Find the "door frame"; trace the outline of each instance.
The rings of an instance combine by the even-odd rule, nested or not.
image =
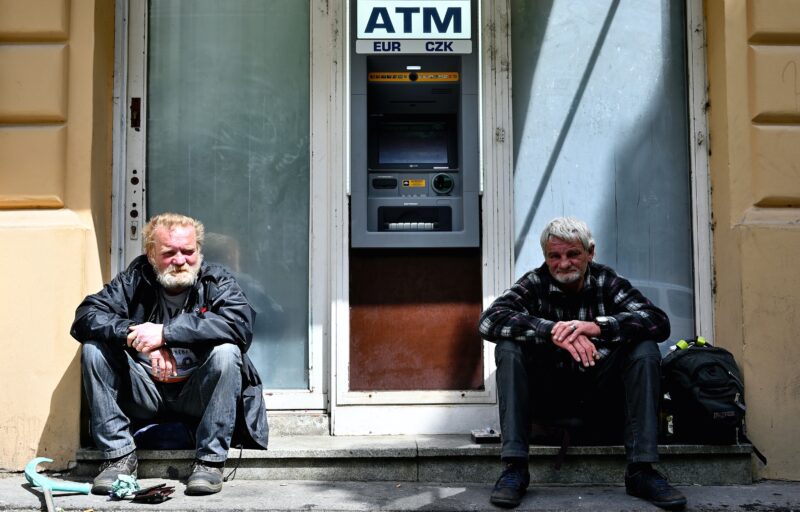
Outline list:
[[[708,100],[708,78],[706,64],[706,34],[703,1],[685,0],[686,12],[688,90],[690,177],[692,200],[695,326],[697,334],[715,340],[714,303],[715,278],[713,268],[713,222],[711,208],[711,193],[709,163],[709,143],[707,110]]]
[[[343,213],[335,219],[333,238],[340,244],[333,254],[334,277],[332,319],[332,365],[335,375],[332,381],[332,425],[334,434],[387,434],[408,433],[433,434],[465,432],[472,428],[497,425],[495,370],[492,344],[484,341],[482,349],[484,384],[483,390],[386,391],[349,391],[350,343],[348,202],[349,188],[350,108],[349,59],[351,42],[348,36],[341,54],[347,65],[344,71],[345,91],[344,110],[347,114],[344,165],[348,170],[346,178],[335,190],[336,211]],[[510,43],[508,30],[488,30],[508,14],[507,2],[487,2],[476,0],[478,4],[478,47],[481,78],[479,85],[480,123],[483,128],[479,134],[480,141],[482,212],[481,266],[482,270],[483,308],[508,286],[513,270],[513,221],[511,209],[497,207],[505,204],[513,191],[510,105],[510,68],[498,64],[509,57]],[[341,34],[350,34],[351,2],[346,2]],[[505,139],[497,134],[504,131],[508,134]]]
[[[357,393],[347,391],[349,352],[349,218],[348,201],[350,180],[349,87],[349,0],[334,0],[323,3],[311,2],[311,164],[309,370],[311,376],[309,390],[265,392],[268,409],[330,410],[333,433],[412,433],[414,420],[420,420],[432,434],[449,427],[439,426],[438,418],[452,416],[457,424],[478,423],[487,425],[496,420],[493,345],[483,342],[485,391],[478,392],[397,392]],[[512,283],[514,277],[513,180],[513,144],[511,110],[511,57],[509,24],[510,0],[480,2],[480,86],[481,160],[483,307],[487,306]],[[702,1],[686,0],[688,79],[692,207],[695,310],[697,332],[714,338],[714,314],[712,236],[708,149],[706,48]],[[112,239],[111,274],[124,269],[127,225],[127,163],[136,151],[127,141],[130,81],[143,81],[130,73],[128,60],[136,57],[128,41],[143,37],[129,26],[131,6],[144,0],[117,0],[116,7],[113,144]],[[385,413],[385,421],[375,419]]]

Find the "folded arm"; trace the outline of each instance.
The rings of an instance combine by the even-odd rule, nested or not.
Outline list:
[[[241,350],[246,351],[252,341],[255,312],[250,305],[241,289],[232,276],[225,276],[215,284],[206,284],[213,287],[208,303],[200,302],[200,310],[180,314],[165,322],[163,330],[163,337],[167,345],[185,346],[190,347],[197,344],[211,344],[234,343],[240,346]]]
[[[75,318],[70,331],[71,335],[80,342],[90,340],[118,344],[121,348],[126,345],[130,326],[135,323],[129,318],[128,306],[130,297],[127,296],[125,282],[130,277],[125,274],[120,274],[104,287],[100,292],[87,296],[77,308]]]
[[[639,342],[645,340],[652,340],[658,342],[666,340],[670,333],[670,323],[666,313],[649,301],[640,291],[635,288],[625,278],[618,278],[608,290],[607,295],[612,306],[612,313],[607,315],[609,321],[602,328],[600,337],[605,341],[612,343],[629,342]]]
[[[531,312],[532,307],[537,301],[534,291],[534,285],[529,274],[524,276],[492,303],[481,315],[479,323],[479,332],[484,339],[494,342],[502,340],[536,343],[546,343],[552,340],[551,332],[556,322],[535,316]]]

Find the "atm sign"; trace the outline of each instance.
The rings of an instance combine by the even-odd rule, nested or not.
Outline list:
[[[471,39],[471,19],[470,0],[357,0],[357,39],[380,39],[387,40],[410,39],[435,40]]]

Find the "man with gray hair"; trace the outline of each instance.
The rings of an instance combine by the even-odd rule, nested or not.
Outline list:
[[[197,419],[195,463],[186,485],[186,493],[192,495],[216,493],[222,488],[222,471],[235,429],[248,446],[266,449],[268,432],[260,378],[246,354],[252,339],[254,312],[234,277],[222,266],[204,262],[201,252],[205,229],[200,221],[178,214],[166,213],[154,216],[144,228],[145,254],[138,257],[99,292],[86,297],[77,309],[70,334],[82,344],[82,375],[90,409],[92,437],[106,459],[93,483],[92,493],[107,495],[120,475],[136,476],[138,467],[135,441],[130,431],[131,419],[150,420],[166,412]]]
[[[609,431],[622,434],[628,463],[625,474],[626,492],[664,508],[684,507],[687,499],[650,465],[657,460],[660,353],[656,343],[669,337],[670,327],[667,315],[609,267],[594,262],[595,244],[587,224],[572,217],[561,217],[549,222],[540,236],[545,263],[526,274],[482,313],[478,327],[483,338],[496,343],[495,354],[504,469],[491,494],[491,503],[510,508],[519,505],[529,484],[528,457],[531,421],[535,419],[548,424],[568,420],[587,440]]]

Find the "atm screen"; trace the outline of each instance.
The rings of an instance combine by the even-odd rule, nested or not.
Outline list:
[[[377,142],[372,160],[379,167],[405,166],[418,167],[454,167],[455,163],[452,158],[454,153],[452,141],[454,137],[451,123],[447,121],[413,121],[381,120],[377,127]]]

